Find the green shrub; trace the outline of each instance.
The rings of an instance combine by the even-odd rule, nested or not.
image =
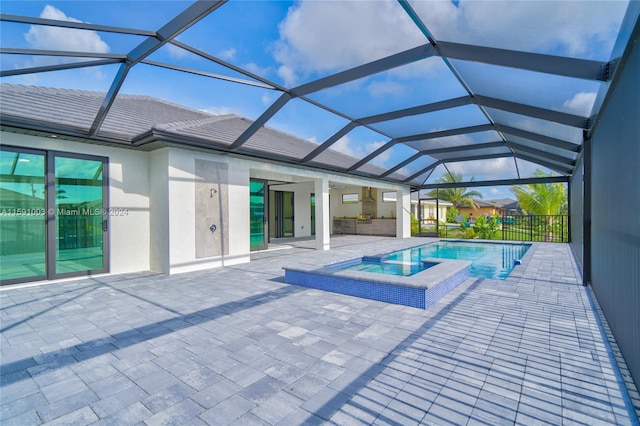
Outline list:
[[[477,238],[475,230],[471,227],[467,225],[468,221],[463,221],[460,225],[456,230],[460,238],[468,239],[472,239]]]
[[[449,223],[456,223],[457,221],[457,217],[459,213],[458,209],[454,206],[453,206],[448,209],[446,216],[446,221]]]
[[[420,230],[419,229],[419,221],[412,213],[410,217],[411,227],[411,236],[419,234]]]
[[[448,236],[447,235],[446,222],[440,220],[438,230],[438,235],[440,238],[444,238]]]
[[[473,225],[473,229],[478,238],[485,239],[493,239],[496,233],[500,226],[498,220],[499,222],[499,216],[495,215],[488,219],[484,216],[478,217]]]

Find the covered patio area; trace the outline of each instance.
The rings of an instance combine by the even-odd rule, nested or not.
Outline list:
[[[381,252],[427,243],[432,239],[341,236],[332,238],[332,251],[317,251],[311,239],[289,242],[289,247],[253,253],[250,263],[168,276],[149,273],[101,276],[40,284],[25,284],[0,288],[2,342],[2,403],[0,415],[3,425],[50,424],[282,424],[599,424],[634,425],[640,412],[640,399],[606,324],[589,287],[584,286],[568,244],[533,243],[532,254],[503,281],[469,278],[427,311],[284,284],[282,266],[311,261],[321,265],[358,256],[373,250]]]

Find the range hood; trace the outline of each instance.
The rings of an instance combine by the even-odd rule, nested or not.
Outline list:
[[[376,200],[372,197],[371,192],[371,187],[367,187],[367,188],[365,191],[365,193],[361,201],[364,202],[375,202]]]
[[[372,191],[371,187],[366,187],[368,188],[363,188],[363,196],[361,202],[362,210],[360,216],[365,219],[370,219],[376,217],[377,213],[377,204],[376,200],[372,197]]]

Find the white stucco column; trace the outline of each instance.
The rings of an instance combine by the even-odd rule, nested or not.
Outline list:
[[[315,205],[316,229],[316,250],[330,250],[330,221],[329,198],[329,185],[327,177],[314,179]]]
[[[171,237],[170,214],[169,161],[169,148],[165,148],[149,153],[149,217],[150,239],[150,270],[166,274],[170,274]]]
[[[407,238],[411,236],[411,225],[410,221],[411,205],[411,201],[409,187],[397,191],[396,204],[396,234],[397,238]]]

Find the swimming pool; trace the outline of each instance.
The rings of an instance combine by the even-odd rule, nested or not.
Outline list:
[[[430,307],[448,293],[470,277],[504,280],[531,246],[532,244],[454,241],[440,241],[432,243],[382,254],[368,255],[323,266],[304,264],[285,266],[285,282],[291,284],[353,296],[425,309]]]
[[[424,269],[430,265],[422,261],[427,258],[433,258],[463,260],[471,261],[470,276],[474,277],[503,280],[507,277],[514,267],[517,261],[521,259],[530,247],[531,244],[454,241],[441,241],[385,254],[378,259],[364,258],[355,262],[348,262],[333,266],[343,269],[395,275],[411,275]]]

